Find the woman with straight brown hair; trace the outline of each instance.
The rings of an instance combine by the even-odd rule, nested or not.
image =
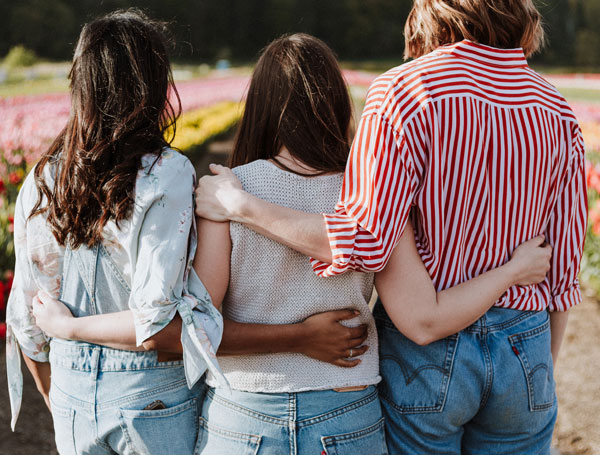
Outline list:
[[[582,300],[577,277],[587,225],[583,140],[575,116],[560,93],[527,65],[527,59],[543,42],[541,18],[532,0],[416,0],[406,25],[406,56],[416,59],[385,73],[373,81],[351,150],[336,213],[310,214],[273,204],[269,197],[245,192],[228,169],[214,166],[217,176],[201,178],[197,191],[197,214],[216,221],[234,220],[315,259],[311,262],[318,275],[329,277],[347,274],[350,269],[381,272],[375,282],[381,298],[374,310],[380,342],[380,393],[391,454],[548,454],[557,410],[553,371],[566,324],[568,309]],[[403,286],[412,290],[421,270],[404,262],[410,255],[398,253],[408,238],[416,241],[416,248],[437,291],[449,292],[505,263],[520,243],[542,234],[554,250],[549,273],[537,285],[510,287],[485,314],[463,325],[454,324],[462,309],[455,300],[441,325],[448,330],[439,341],[427,344],[409,335],[411,315],[422,308],[420,300],[406,305],[386,285],[411,277]],[[483,302],[483,293],[470,296]]]

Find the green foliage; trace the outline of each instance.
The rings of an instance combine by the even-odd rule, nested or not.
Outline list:
[[[3,63],[6,67],[11,68],[26,67],[31,66],[37,62],[37,57],[33,51],[29,49],[22,45],[17,45],[10,49],[10,50],[3,60]]]
[[[151,16],[168,21],[176,42],[174,58],[181,61],[204,61],[213,62],[221,58],[243,61],[254,60],[262,48],[270,41],[283,33],[304,32],[314,34],[325,41],[345,60],[393,59],[400,64],[404,48],[403,27],[414,0],[201,0],[67,0],[21,0],[17,2],[0,1],[0,14],[11,26],[0,28],[0,55],[6,54],[11,46],[21,43],[44,58],[69,59],[82,24],[100,15],[119,8],[138,7],[148,12]],[[538,64],[600,66],[600,0],[534,0],[542,13],[549,43],[533,60]]]

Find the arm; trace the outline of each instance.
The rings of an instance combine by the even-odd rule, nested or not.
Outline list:
[[[360,359],[346,360],[347,353],[352,349],[355,356],[361,355],[369,348],[362,345],[367,335],[366,325],[349,329],[338,322],[355,317],[354,311],[343,310],[313,315],[302,323],[282,325],[246,324],[226,320],[223,337],[218,353],[224,355],[256,354],[278,352],[298,352],[320,360],[347,367],[358,365]],[[86,341],[119,349],[136,350],[136,342],[133,315],[130,311],[77,318],[73,318],[68,309],[58,301],[45,294],[40,294],[43,304],[34,300],[34,313],[40,327],[50,335],[61,338]],[[218,223],[206,220],[198,220],[198,247],[194,260],[194,268],[207,289],[215,306],[220,307],[228,286],[231,244],[229,234],[229,223]],[[181,329],[181,318],[177,315],[168,325],[142,343],[143,349],[177,353],[182,353],[180,337]]]
[[[24,361],[27,367],[34,379],[37,389],[42,396],[49,410],[51,409],[49,398],[51,369],[49,362],[39,362],[34,360],[23,354]]]
[[[43,216],[37,216],[27,221],[27,217],[37,198],[37,194],[32,171],[26,179],[19,193],[15,206],[14,223],[15,275],[6,310],[7,331],[6,336],[6,368],[12,417],[10,426],[14,430],[20,410],[23,390],[22,386],[23,382],[21,366],[22,357],[33,375],[39,390],[47,401],[47,380],[50,367],[48,361],[49,339],[37,325],[31,311],[32,299],[40,289],[57,293],[60,282],[62,251],[49,231]]]
[[[332,257],[324,221],[320,214],[311,214],[280,206],[262,200],[244,191],[236,176],[230,169],[223,166],[211,164],[210,169],[216,176],[204,176],[199,180],[196,192],[196,213],[200,216],[217,221],[235,221],[246,225],[256,231],[305,255],[327,262],[331,262]]]
[[[515,285],[526,285],[543,281],[548,270],[551,253],[550,246],[542,247],[543,237],[537,237],[525,243],[515,250],[513,257],[508,263],[461,284],[437,293],[416,248],[412,227],[409,223],[384,270],[376,274],[376,288],[383,304],[391,320],[402,333],[417,344],[425,345],[455,333],[470,325],[485,313],[507,289]]]
[[[347,359],[352,348],[353,357],[357,357],[365,353],[369,347],[363,346],[368,334],[367,325],[349,328],[343,325],[339,321],[355,318],[357,314],[355,310],[339,310],[316,314],[311,316],[301,323],[276,325],[254,324],[247,324],[226,320],[223,339],[219,349],[219,355],[261,354],[265,353],[288,352],[300,353],[316,359],[342,367],[352,367],[360,364],[360,359]]]
[[[327,276],[342,273],[350,268],[366,271],[379,271],[384,267],[405,226],[419,178],[413,162],[411,147],[406,136],[398,132],[379,114],[368,113],[361,120],[351,150],[341,192],[341,198],[335,214],[309,215],[270,204],[244,193],[231,171],[221,166],[212,166],[211,170],[219,175],[215,177],[206,176],[200,179],[196,194],[196,209],[199,216],[218,221],[231,219],[245,224],[262,234],[313,258],[313,267],[320,276]],[[420,125],[413,131],[427,131],[424,126]]]
[[[551,348],[553,363],[556,367],[560,349],[566,330],[568,319],[568,312],[551,312],[550,315],[551,337]]]
[[[548,285],[550,286],[551,300],[549,307],[550,312],[565,311],[582,301],[578,278],[587,225],[587,193],[585,175],[585,164],[583,139],[579,127],[574,124],[571,142],[565,145],[566,150],[561,152],[561,158],[566,161],[560,168],[558,179],[557,198],[551,213],[546,233],[547,242],[553,247],[554,253],[548,278]]]

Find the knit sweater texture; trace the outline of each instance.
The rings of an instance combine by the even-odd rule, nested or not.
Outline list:
[[[230,284],[223,305],[224,317],[238,322],[272,324],[297,323],[316,313],[347,308],[358,309],[360,315],[343,323],[349,326],[368,324],[367,352],[361,357],[362,362],[354,368],[342,368],[296,353],[287,353],[229,356],[219,356],[219,363],[232,388],[243,391],[276,393],[326,389],[374,384],[380,381],[376,329],[368,304],[373,290],[373,274],[350,271],[334,277],[322,278],[316,276],[307,257],[240,224],[232,222],[229,227],[232,246],[231,257]],[[271,203],[310,213],[332,213],[339,196],[343,175],[339,174],[305,177],[281,169],[269,161],[259,160],[233,169],[246,191]],[[207,381],[210,386],[218,386],[209,374]]]

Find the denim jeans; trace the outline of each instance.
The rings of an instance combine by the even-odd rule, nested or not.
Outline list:
[[[192,454],[197,438],[199,407],[203,398],[204,387],[203,382],[190,390],[185,377],[183,361],[159,362],[156,352],[136,352],[112,349],[92,344],[54,339],[50,347],[51,381],[50,398],[57,446],[61,455],[97,455],[118,454],[137,455]],[[127,310],[130,288],[103,246],[99,245],[92,248],[81,247],[76,250],[66,249],[61,286],[61,299],[76,317]],[[162,402],[163,409],[143,409],[158,400]]]
[[[384,425],[376,388],[370,385],[366,390],[350,392],[338,392],[331,390],[290,393],[255,393],[209,388],[203,405],[196,454],[215,455],[359,455],[387,455],[384,432]]]
[[[84,455],[130,454],[157,455],[171,454],[184,455],[193,453],[197,437],[199,409],[203,398],[204,386],[202,382],[190,391],[183,373],[182,361],[158,362],[156,352],[139,352],[121,351],[83,343],[53,340],[51,344],[50,356],[52,368],[50,397],[57,447],[61,455]],[[143,410],[157,399],[163,402],[165,409]]]
[[[419,346],[407,339],[392,324],[379,301],[374,310],[380,342],[380,360],[382,380],[379,387],[383,411],[386,421],[386,437],[390,454],[419,454],[508,455],[549,454],[552,434],[557,412],[557,406],[551,353],[549,316],[547,312],[530,312],[497,308],[491,309],[474,324],[459,333],[426,346]]]

